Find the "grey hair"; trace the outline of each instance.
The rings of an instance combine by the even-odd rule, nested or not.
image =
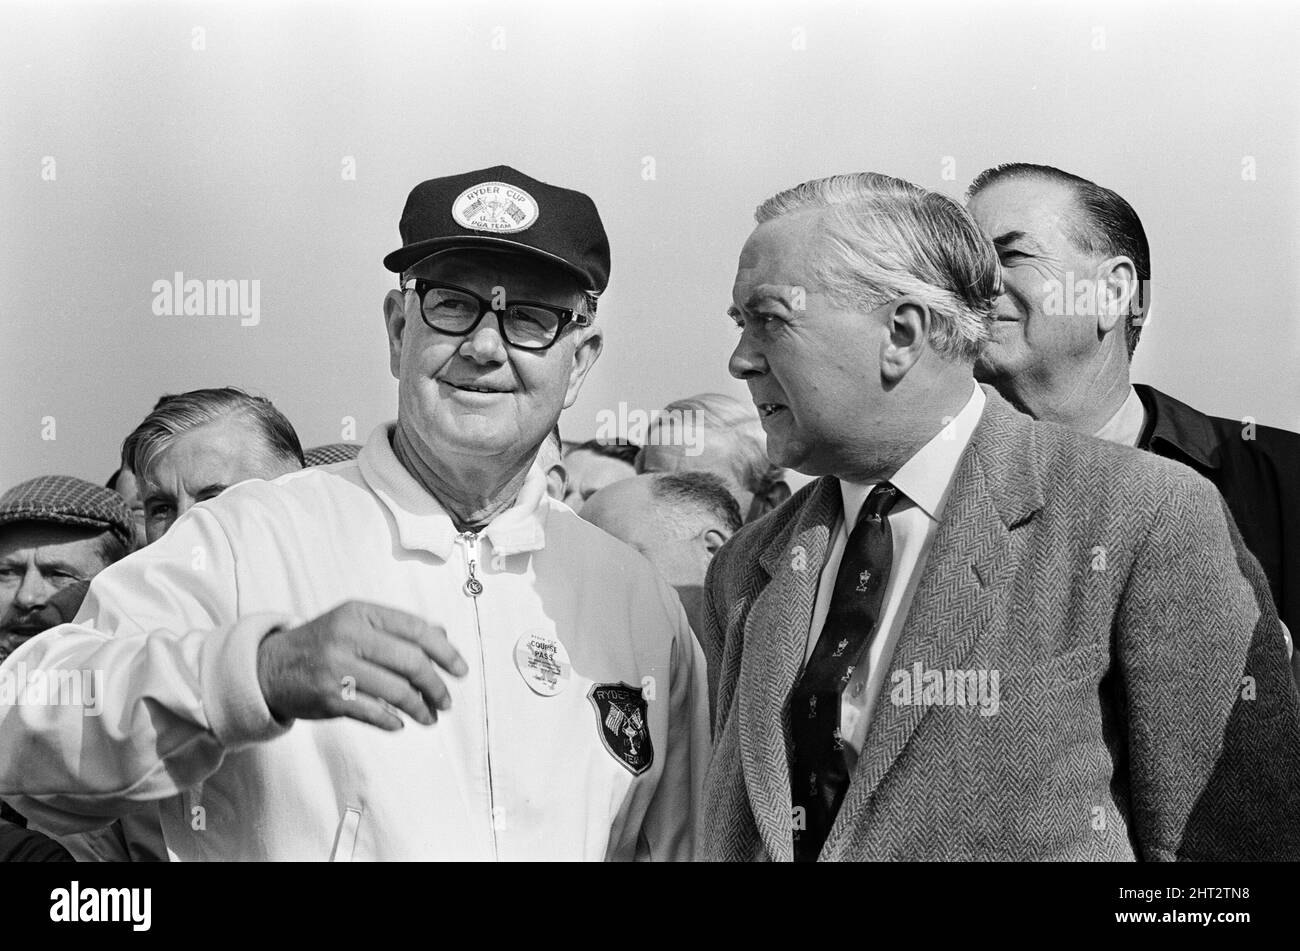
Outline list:
[[[234,387],[192,390],[190,392],[162,397],[150,413],[123,442],[121,464],[142,478],[147,478],[155,461],[179,436],[200,426],[234,415],[240,415],[248,419],[258,430],[269,456],[305,466],[304,456],[299,439],[292,425],[268,399],[251,395]]]
[[[659,518],[669,525],[677,538],[690,538],[714,524],[721,525],[730,533],[738,531],[742,525],[742,517],[738,503],[721,478],[713,473],[701,471],[687,471],[674,473],[655,474],[651,481],[651,491]]]
[[[911,296],[926,305],[932,316],[929,339],[934,350],[950,358],[973,361],[988,338],[994,302],[1001,288],[1000,266],[994,245],[956,201],[908,182],[879,173],[865,172],[826,177],[786,189],[762,203],[754,215],[759,224],[790,214],[811,211],[820,213],[822,254],[813,274],[825,291],[841,306],[871,309],[899,296]]]
[[[735,481],[747,491],[759,495],[766,494],[784,475],[783,469],[769,461],[766,450],[766,437],[757,410],[753,405],[724,394],[704,393],[671,402],[664,409],[663,414],[672,418],[672,414],[696,413],[705,428],[730,439],[733,449],[729,454]]]

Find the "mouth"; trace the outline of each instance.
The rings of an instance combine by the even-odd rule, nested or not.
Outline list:
[[[789,408],[783,404],[775,403],[755,403],[761,419],[768,419]]]
[[[446,380],[442,380],[441,382],[454,389],[464,392],[484,394],[500,394],[510,392],[510,390],[501,388],[469,383],[459,383]]]
[[[34,625],[9,625],[0,630],[0,635],[5,635],[20,639],[27,639],[45,631],[49,629],[52,625],[32,624]]]

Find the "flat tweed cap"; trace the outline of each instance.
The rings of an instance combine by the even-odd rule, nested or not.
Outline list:
[[[34,478],[18,484],[0,496],[0,526],[25,521],[35,521],[110,531],[130,548],[134,548],[135,530],[132,515],[124,499],[114,491],[74,477],[58,475],[48,475]]]

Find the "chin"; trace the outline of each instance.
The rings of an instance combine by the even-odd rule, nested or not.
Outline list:
[[[808,463],[809,451],[807,446],[798,442],[794,442],[768,434],[766,450],[769,460],[774,465],[803,472],[803,466]]]
[[[973,372],[974,377],[978,382],[994,384],[1011,375],[1011,368],[1007,366],[1004,360],[1000,359],[1001,354],[990,353],[987,347],[985,351],[978,357],[974,365]]]

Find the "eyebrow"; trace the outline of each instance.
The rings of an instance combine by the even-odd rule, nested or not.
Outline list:
[[[743,310],[750,311],[762,302],[774,302],[788,309],[790,305],[786,298],[786,288],[774,285],[765,285],[767,289],[754,290],[743,304]],[[734,303],[728,306],[727,310],[728,316],[737,316],[742,311]]]
[[[993,242],[996,247],[1000,249],[1006,248],[1018,242],[1022,242],[1024,246],[1031,250],[1040,250],[1038,245],[1033,238],[1023,231],[1013,230],[993,238]]]
[[[56,559],[48,559],[41,558],[38,554],[37,561],[38,567],[42,570],[55,570],[64,572],[69,574],[78,575],[85,570],[62,560]]]

